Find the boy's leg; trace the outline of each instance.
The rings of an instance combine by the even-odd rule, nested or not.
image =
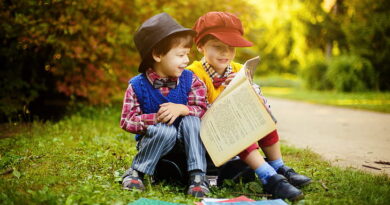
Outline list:
[[[281,143],[277,142],[276,143],[269,146],[262,146],[261,148],[267,158],[267,160],[271,161],[276,160],[282,158],[282,156],[280,148],[280,144]]]
[[[310,178],[303,175],[301,175],[297,173],[291,168],[287,166],[285,166],[283,161],[280,147],[279,138],[277,131],[278,130],[276,130],[271,133],[259,141],[259,145],[267,158],[267,162],[277,171],[277,173],[282,175],[286,177],[291,184],[297,187],[299,187],[310,183],[311,179]]]
[[[160,158],[171,150],[176,143],[177,133],[176,127],[160,123],[155,125],[149,126],[145,135],[139,143],[138,150],[137,154],[133,160],[131,168],[127,170],[123,177],[123,181],[122,182],[123,188],[129,190],[134,189],[143,190],[144,186],[142,180],[142,175],[147,174],[152,175],[154,172],[157,163]]]
[[[189,186],[188,193],[189,194],[195,197],[204,197],[209,191],[208,186],[208,182],[205,175],[207,166],[206,157],[206,151],[199,134],[200,130],[200,120],[198,117],[190,116],[184,116],[179,126],[179,139],[183,141],[184,143],[187,158],[188,170],[190,173],[190,182]]]
[[[242,160],[247,158],[248,155],[254,150],[258,150],[259,148],[259,147],[258,143],[255,143],[251,145],[240,153],[238,155]]]
[[[184,142],[185,149],[187,157],[188,171],[199,170],[204,173],[206,172],[207,163],[206,162],[206,151],[204,146],[200,138],[199,132],[200,130],[200,120],[198,117],[190,116],[184,116],[179,126],[179,139]]]
[[[170,151],[174,146],[176,142],[177,134],[177,130],[175,126],[162,123],[158,123],[158,124],[150,126],[147,129],[146,135],[142,138],[139,145],[139,149],[137,155],[133,158],[132,168],[138,171],[149,175],[153,175],[156,166],[159,159]]]
[[[266,162],[257,149],[253,149],[249,154],[247,154],[245,158],[241,159],[250,166],[255,172],[264,186],[264,190],[271,194],[275,198],[279,198],[293,200],[291,201],[301,198],[303,195],[301,191],[293,186],[288,182],[286,178],[279,174],[277,174],[275,170]]]
[[[267,161],[276,171],[281,167],[285,164],[284,163],[282,159],[282,156],[280,148],[280,144],[281,143],[277,142],[276,143],[269,146],[263,146],[261,147],[266,157]]]

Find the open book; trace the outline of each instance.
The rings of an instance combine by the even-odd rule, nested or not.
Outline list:
[[[230,83],[214,102],[209,110],[205,114],[202,119],[201,124],[200,136],[213,162],[217,167],[223,164],[251,145],[275,130],[276,126],[273,118],[265,106],[262,99],[256,93],[252,86],[253,75],[257,65],[261,59],[258,56],[247,61],[242,68],[236,75]]]

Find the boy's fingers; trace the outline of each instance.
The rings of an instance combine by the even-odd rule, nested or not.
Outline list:
[[[163,117],[168,113],[170,113],[169,109],[166,107],[161,107],[158,112],[157,114],[160,116],[164,116]]]
[[[175,116],[173,116],[170,120],[168,124],[168,125],[172,125],[173,124],[177,117]]]
[[[158,115],[159,120],[160,119],[161,120],[168,116],[169,114],[169,112],[165,111],[161,113]]]
[[[160,113],[160,114],[168,109],[165,107],[160,107],[160,110],[159,108],[158,113]]]
[[[169,119],[165,119],[168,117],[159,117],[158,120],[160,122],[166,123],[168,120]]]
[[[167,115],[167,116],[163,118],[163,122],[165,122],[165,123],[169,121],[172,117],[171,115]]]

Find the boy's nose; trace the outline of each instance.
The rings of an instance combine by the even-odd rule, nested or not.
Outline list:
[[[224,54],[228,54],[229,52],[229,47],[224,47],[221,49],[221,53]]]

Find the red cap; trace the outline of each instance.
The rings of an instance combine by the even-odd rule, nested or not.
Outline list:
[[[237,47],[249,47],[253,45],[253,43],[243,38],[243,33],[244,35],[243,28],[241,22],[238,17],[231,13],[225,12],[208,12],[197,20],[193,28],[197,33],[197,34],[194,40],[197,45],[199,44],[200,40],[208,34],[212,35],[224,43],[230,46]]]

